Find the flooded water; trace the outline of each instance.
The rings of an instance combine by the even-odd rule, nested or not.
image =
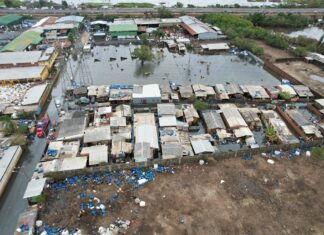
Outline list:
[[[311,75],[310,76],[311,79],[316,81],[323,82],[324,84],[324,77],[318,76],[320,75],[313,75],[315,74]]]
[[[314,38],[312,39],[320,40],[321,36],[324,35],[324,30],[318,27],[309,27],[302,30],[295,31],[288,34],[288,35],[292,37],[305,36],[309,38]]]
[[[132,60],[130,52],[134,50],[135,46],[110,46],[108,47],[96,47],[92,55],[87,55],[84,59],[83,65],[81,64],[79,71],[75,76],[75,80],[81,84],[84,79],[85,75],[90,74],[93,81],[92,83],[96,85],[105,84],[150,84],[154,83],[163,84],[167,84],[171,80],[181,85],[199,83],[212,85],[218,83],[224,83],[228,82],[232,83],[243,84],[277,85],[279,81],[260,66],[252,64],[240,59],[234,55],[203,55],[188,53],[181,55],[174,53],[170,53],[166,48],[163,53],[158,53],[154,48],[155,60],[152,62],[145,62],[142,66],[139,60]],[[68,69],[68,71],[76,71],[76,65],[72,64],[73,69]],[[83,68],[88,66],[88,72]],[[111,62],[111,58],[117,59]]]
[[[157,0],[106,0],[68,0],[66,1],[70,4],[75,4],[75,5],[87,2],[96,3],[107,3],[114,4],[124,2],[143,2],[152,3],[158,5],[162,2],[167,6],[172,6],[179,2],[183,3],[185,7],[187,4],[192,4],[196,6],[204,6],[220,4],[221,5],[231,5],[238,4],[242,6],[267,6],[278,5],[278,3],[269,1],[259,2],[248,2],[248,0],[225,0],[227,1],[221,0],[169,0],[163,0],[165,1]],[[61,3],[61,0],[53,0],[53,2]]]

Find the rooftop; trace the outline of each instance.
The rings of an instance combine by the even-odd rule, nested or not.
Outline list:
[[[42,54],[42,51],[25,51],[23,52],[4,52],[0,53],[0,64],[14,64],[14,65],[22,63],[28,63],[37,65],[37,63],[39,60]]]
[[[176,113],[175,104],[171,103],[164,103],[162,104],[157,104],[157,107],[158,111],[157,111],[159,116],[168,115],[175,115]]]
[[[22,104],[23,105],[29,105],[38,104],[46,89],[48,85],[46,82],[45,84],[37,85],[30,88],[26,93],[23,99]]]
[[[239,109],[231,108],[224,108],[220,110],[223,113],[225,121],[229,127],[229,128],[233,129],[241,127],[246,127],[248,126],[242,117],[238,110]]]
[[[0,76],[0,81],[13,80],[21,80],[28,79],[41,78],[41,75],[45,68],[45,66],[32,66],[30,67],[17,67],[5,69],[1,69]]]
[[[201,44],[201,46],[203,49],[212,51],[213,50],[226,50],[230,49],[230,48],[227,43],[211,43],[207,44]]]
[[[101,163],[108,163],[108,146],[106,145],[95,145],[97,146],[86,147],[82,148],[81,154],[82,156],[87,155],[88,155],[89,163],[90,166],[95,165],[97,165]]]
[[[61,17],[55,21],[57,22],[55,23],[65,23],[69,22],[80,23],[84,20],[84,17],[82,16],[68,15],[70,16],[65,16]]]
[[[139,143],[135,143],[134,150],[134,156],[135,162],[146,162],[147,160],[152,158],[152,152],[150,147],[150,143],[148,142],[137,142]]]
[[[14,156],[19,152],[20,146],[12,146],[5,150],[4,150],[2,158],[0,160],[0,181],[2,185],[2,180],[5,175],[6,171],[7,171],[10,164],[11,164],[12,160],[14,160]],[[10,170],[12,170],[11,168]]]
[[[25,192],[23,198],[30,198],[35,197],[41,195],[45,186],[46,182],[46,178],[42,178],[38,179],[34,179],[30,180],[28,184]]]
[[[7,14],[9,15],[0,16],[0,25],[9,26],[14,24],[17,23],[23,19],[23,16],[15,14]]]
[[[41,32],[36,31],[32,30],[29,30],[22,33],[17,37],[1,49],[1,52],[7,52],[24,51],[29,45],[34,44],[36,45],[42,41]]]
[[[136,24],[117,24],[115,23],[111,25],[109,29],[110,32],[120,32],[137,31],[138,29],[138,28]]]
[[[220,113],[215,110],[204,110],[206,111],[202,111],[202,116],[207,127],[207,129],[224,129],[226,128],[221,116]]]
[[[140,98],[157,98],[161,97],[161,95],[160,88],[158,84],[150,84],[146,85],[134,85],[133,90],[133,99]]]
[[[89,143],[106,142],[110,140],[111,140],[111,130],[110,126],[100,126],[98,127],[90,127],[85,129],[84,137],[84,141],[82,142],[86,143],[84,144]]]
[[[195,154],[210,153],[214,153],[215,151],[214,147],[211,144],[209,140],[191,140],[191,144],[193,148]]]

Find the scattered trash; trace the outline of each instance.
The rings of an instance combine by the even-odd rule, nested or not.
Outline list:
[[[250,154],[244,154],[241,158],[244,160],[252,160],[252,155]]]
[[[139,202],[140,207],[145,207],[146,204],[145,201],[140,201],[140,204]]]
[[[41,227],[43,225],[43,221],[41,220],[37,220],[36,223],[36,227]]]
[[[136,204],[140,204],[141,200],[139,198],[135,198],[135,202]]]
[[[148,182],[148,180],[144,178],[143,179],[139,179],[138,182],[139,185],[142,185]]]
[[[311,156],[311,152],[310,151],[306,151],[306,156],[309,157]]]
[[[267,162],[268,163],[272,165],[275,163],[274,160],[270,159],[268,159]]]
[[[201,166],[205,164],[205,161],[203,160],[199,160],[199,165],[201,165]]]
[[[179,224],[184,224],[184,218],[180,217],[182,218],[179,218]]]
[[[221,180],[220,183],[221,184],[225,183],[225,181],[223,180]]]

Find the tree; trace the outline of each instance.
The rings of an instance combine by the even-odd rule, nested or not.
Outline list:
[[[276,132],[277,131],[273,130],[275,129],[269,126],[265,131],[266,137],[267,140],[272,143],[276,142],[278,139]]]
[[[155,39],[159,41],[160,41],[161,38],[164,38],[165,34],[162,30],[158,29],[152,32],[152,33]]]
[[[161,18],[172,18],[173,16],[172,12],[165,7],[160,7],[158,10],[158,17]]]
[[[63,7],[63,9],[64,9],[68,8],[68,4],[66,0],[62,0],[62,3],[61,3]]]
[[[133,57],[135,57],[141,61],[141,65],[143,66],[145,61],[152,61],[154,58],[154,56],[150,48],[146,45],[142,45],[140,48],[136,48],[132,54]]]
[[[175,6],[177,8],[183,8],[183,3],[179,2],[177,2]]]
[[[208,103],[204,102],[205,101],[196,100],[193,105],[194,105],[195,109],[199,111],[200,110],[204,110],[208,109]]]
[[[195,8],[195,5],[191,4],[188,4],[187,7],[190,8]]]
[[[74,42],[75,38],[75,32],[76,31],[72,30],[68,33],[68,39],[72,44]]]
[[[148,37],[149,37],[147,33],[144,33],[140,35],[140,38],[142,42],[142,44],[148,46],[149,44],[149,42]]]
[[[39,6],[40,8],[45,6],[49,3],[45,0],[39,0]]]

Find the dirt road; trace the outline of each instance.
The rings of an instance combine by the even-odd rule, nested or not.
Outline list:
[[[176,167],[175,174],[161,173],[155,176],[154,181],[137,190],[130,190],[123,188],[117,199],[113,201],[109,199],[116,188],[113,184],[109,186],[104,184],[85,189],[75,188],[65,191],[51,192],[47,201],[41,211],[41,218],[47,223],[57,226],[82,228],[88,234],[97,234],[98,226],[107,226],[117,218],[133,220],[134,224],[127,230],[127,234],[237,234],[262,234],[266,235],[283,234],[303,235],[308,234],[324,234],[324,185],[323,181],[324,171],[324,162],[316,161],[306,157],[300,157],[291,160],[285,159],[275,159],[275,165],[268,164],[264,158],[254,156],[253,160],[232,159],[217,161],[209,161],[207,165],[201,166],[197,164]],[[78,219],[79,204],[78,193],[82,191],[89,193],[95,190],[97,197],[110,204],[107,217],[86,215]],[[134,203],[134,195],[147,202],[145,207],[140,207]]]

